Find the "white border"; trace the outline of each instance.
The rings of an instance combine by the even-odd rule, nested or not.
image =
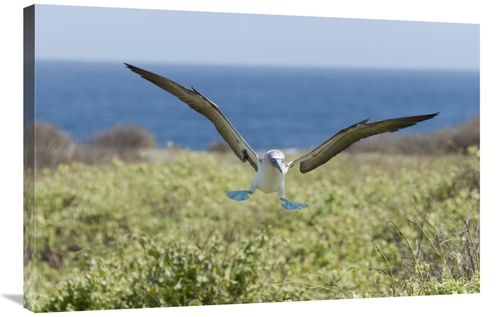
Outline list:
[[[198,11],[252,13],[397,20],[469,23],[480,24],[481,40],[481,181],[481,295],[432,296],[413,298],[346,300],[295,303],[232,305],[221,306],[88,312],[79,312],[77,316],[112,316],[117,313],[124,316],[160,316],[166,313],[175,316],[188,316],[196,314],[224,316],[259,314],[271,315],[298,314],[303,315],[314,313],[331,315],[346,314],[353,316],[360,314],[375,316],[421,316],[427,314],[453,316],[478,316],[489,310],[494,302],[499,280],[493,268],[497,237],[493,235],[498,223],[498,208],[493,208],[492,198],[497,188],[490,186],[492,178],[498,175],[498,157],[491,144],[497,144],[487,132],[490,120],[494,120],[493,112],[500,104],[498,94],[498,79],[494,79],[500,73],[496,59],[500,54],[498,42],[500,26],[497,7],[493,1],[476,0],[472,1],[416,0],[407,1],[385,0],[320,1],[316,0],[296,1],[255,0],[251,1],[196,0],[170,1],[112,1],[108,0],[90,1],[54,1],[39,3],[44,4]],[[25,1],[2,1],[0,12],[2,48],[1,53],[2,66],[7,66],[7,72],[1,72],[0,79],[2,113],[0,117],[2,129],[0,134],[2,149],[0,169],[0,215],[1,266],[0,275],[0,310],[2,314],[20,316],[32,314],[3,295],[22,294],[22,145],[23,29],[23,8],[34,3]],[[50,313],[43,316],[63,316],[68,313]]]

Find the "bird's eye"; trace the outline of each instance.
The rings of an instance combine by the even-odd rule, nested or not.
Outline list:
[[[271,162],[272,161],[274,164],[276,161],[276,159],[272,158]]]

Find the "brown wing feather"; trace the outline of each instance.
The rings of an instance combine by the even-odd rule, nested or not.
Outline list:
[[[185,103],[194,110],[203,115],[213,123],[217,130],[231,148],[238,158],[243,162],[248,161],[257,172],[258,166],[258,156],[254,150],[250,147],[225,116],[217,105],[211,101],[195,89],[191,90],[177,83],[159,75],[153,73],[125,63],[126,67],[152,83],[172,94]]]
[[[431,119],[440,113],[432,114],[397,118],[371,122],[369,124],[367,119],[343,129],[319,146],[301,157],[289,163],[290,167],[300,162],[300,172],[307,173],[322,165],[357,141],[375,135],[387,132],[394,132],[400,129],[412,126],[419,122]]]

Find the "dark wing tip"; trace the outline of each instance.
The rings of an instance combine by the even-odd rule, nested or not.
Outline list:
[[[424,118],[425,121],[428,118],[429,119],[437,116],[441,113],[439,112],[435,112],[437,113],[433,113],[425,115],[417,116],[420,117]]]
[[[191,85],[191,90],[197,94],[203,97],[205,96],[198,91],[192,86]]]
[[[135,73],[139,74],[142,77],[146,79],[148,79],[144,77],[145,72],[146,73],[150,73],[149,72],[137,67],[127,63],[124,63],[127,68]]]
[[[434,113],[425,115],[414,116],[412,117],[408,117],[408,119],[412,119],[414,123],[411,125],[414,125],[420,122],[428,120],[433,118],[440,114],[440,112],[438,112]],[[406,118],[402,118],[400,119],[404,119]]]
[[[439,115],[440,113],[441,112],[437,112],[435,113],[424,115],[417,116],[417,118],[421,118],[421,121],[424,121],[435,117]]]

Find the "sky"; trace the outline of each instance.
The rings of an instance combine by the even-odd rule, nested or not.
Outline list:
[[[35,10],[36,32],[36,56],[40,59],[63,59],[169,63],[201,63],[294,66],[385,68],[455,69],[479,70],[479,24],[465,23],[414,22],[365,19],[290,16],[264,14],[246,14],[110,8],[43,5],[37,5]]]

